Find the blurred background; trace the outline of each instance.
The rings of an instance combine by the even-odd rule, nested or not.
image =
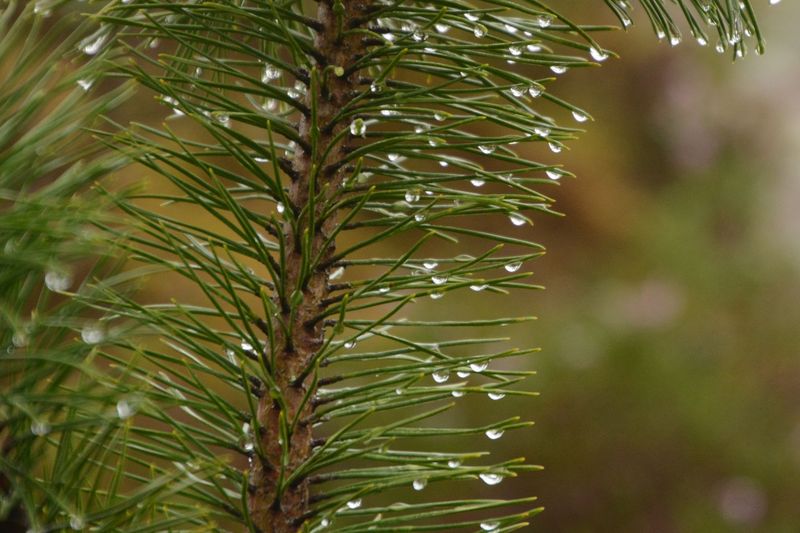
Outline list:
[[[572,71],[558,83],[560,95],[590,111],[595,119],[562,160],[578,179],[562,181],[554,195],[566,219],[538,219],[533,231],[549,251],[536,265],[536,279],[548,287],[526,303],[541,318],[526,332],[529,342],[544,348],[533,365],[540,372],[534,382],[542,397],[518,407],[537,422],[529,434],[503,444],[547,468],[516,487],[539,495],[546,511],[533,522],[540,531],[595,532],[795,532],[800,531],[800,204],[800,39],[796,28],[800,7],[795,1],[768,7],[766,0],[757,4],[768,53],[736,61],[689,41],[675,47],[657,41],[642,21],[627,34],[602,35],[601,43],[620,54],[597,71]]]

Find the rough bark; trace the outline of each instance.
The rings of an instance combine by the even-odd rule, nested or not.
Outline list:
[[[298,212],[308,204],[313,166],[327,170],[319,173],[314,191],[335,191],[344,179],[338,164],[344,154],[345,144],[339,141],[323,162],[319,157],[334,141],[335,135],[349,124],[331,124],[335,114],[355,96],[359,82],[357,74],[348,72],[355,60],[365,52],[364,34],[341,35],[340,30],[352,29],[353,21],[362,20],[371,5],[371,0],[345,1],[340,23],[333,7],[334,2],[328,0],[318,3],[317,18],[321,25],[314,45],[319,55],[317,69],[320,81],[320,89],[317,101],[317,122],[320,128],[317,153],[308,153],[298,145],[292,163],[293,179],[288,191],[289,204],[286,208]],[[260,399],[258,411],[259,423],[263,430],[260,436],[263,457],[256,457],[252,467],[249,509],[254,525],[264,533],[286,533],[298,531],[309,510],[309,486],[307,480],[301,480],[278,494],[282,448],[288,445],[288,463],[283,473],[286,478],[311,455],[313,433],[309,425],[300,423],[287,444],[279,442],[281,409],[267,394]],[[301,405],[313,382],[311,375],[299,384],[296,379],[310,363],[325,340],[322,321],[309,324],[320,312],[322,303],[329,295],[326,271],[319,269],[313,273],[305,286],[301,287],[302,300],[291,312],[275,300],[285,322],[292,322],[290,339],[279,331],[273,332],[277,350],[274,377],[285,399],[287,412],[282,415],[289,421],[301,410],[300,419],[305,421],[312,413],[311,402]],[[334,247],[323,248],[336,223],[335,217],[329,217],[312,228],[307,228],[307,220],[303,220],[296,231],[287,222],[283,228],[287,251],[285,281],[289,294],[297,288],[303,257],[300,241],[306,228],[314,234],[310,257],[321,255],[323,264],[333,255]],[[311,125],[309,117],[302,117],[299,124],[299,133],[308,146],[311,142]],[[349,75],[337,77],[334,67],[341,67]]]

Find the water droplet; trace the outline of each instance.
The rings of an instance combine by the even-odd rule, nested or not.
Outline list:
[[[80,88],[85,91],[89,91],[93,85],[95,81],[88,79],[80,79],[76,82]]]
[[[75,515],[71,515],[69,523],[71,529],[76,530],[81,530],[85,528],[85,522],[82,517]]]
[[[465,369],[461,369],[456,371],[457,376],[462,379],[467,378],[471,375],[471,372]]]
[[[488,29],[482,24],[476,24],[473,28],[473,33],[476,38],[482,38],[486,36],[488,32]]]
[[[520,226],[525,224],[527,220],[523,217],[517,214],[511,214],[510,216],[509,214],[509,219],[514,226]]]
[[[439,291],[434,291],[430,293],[430,298],[436,300],[441,299],[444,295],[444,293]]]
[[[413,481],[412,486],[414,490],[419,491],[423,490],[427,485],[427,480],[425,479],[418,479]]]
[[[378,292],[382,294],[384,294],[390,292],[391,288],[387,286],[383,286],[378,288]]]
[[[682,38],[678,35],[671,35],[669,41],[671,46],[676,46],[681,43]]]
[[[496,529],[500,526],[500,522],[481,522],[480,524],[480,528],[484,531],[492,531]]]
[[[358,499],[352,500],[347,502],[346,505],[349,509],[356,509],[362,506],[362,499]]]
[[[330,519],[326,518],[323,518],[320,522],[320,526],[324,528],[328,527],[331,523]]]
[[[478,148],[483,154],[489,154],[493,153],[496,149],[496,146],[492,145],[479,145]]]
[[[92,324],[84,327],[81,331],[81,339],[87,344],[98,344],[102,342],[105,338],[105,331],[103,327],[96,324]]]
[[[485,432],[485,434],[488,438],[492,440],[496,440],[502,437],[504,433],[504,429],[490,429]]]
[[[782,0],[769,0],[769,4],[772,5],[777,5]]]
[[[551,151],[555,153],[559,153],[562,151],[563,147],[555,142],[551,142],[547,144],[549,145],[548,146]]]
[[[460,460],[454,459],[447,461],[447,466],[450,468],[458,468],[462,464]]]
[[[543,15],[545,16],[540,16],[536,19],[535,20],[536,24],[541,28],[546,28],[550,26],[552,22],[553,18],[547,15]]]
[[[87,55],[96,55],[102,48],[108,37],[108,33],[104,30],[103,33],[93,35],[81,41],[80,46],[81,51]]]
[[[568,67],[563,65],[553,65],[549,67],[551,71],[556,74],[563,74],[568,71]]]
[[[483,179],[478,178],[474,178],[470,180],[470,183],[475,187],[481,187],[485,184],[485,180]]]
[[[551,131],[550,129],[545,127],[538,126],[533,128],[534,133],[539,136],[542,137],[546,137],[550,135]]]
[[[400,388],[396,388],[395,390],[395,394],[398,395],[398,396],[403,394],[403,390]]]
[[[604,51],[594,47],[591,47],[589,51],[592,58],[596,61],[600,62],[605,61],[609,57],[608,53],[604,52]]]
[[[39,0],[35,3],[33,13],[44,18],[51,17],[52,11],[49,6],[49,1],[45,0]]]
[[[572,115],[575,120],[580,123],[586,122],[588,120],[588,116],[582,113],[572,110]]]
[[[219,112],[215,114],[215,118],[218,123],[224,127],[229,127],[230,123],[230,115],[227,113],[223,112]]]
[[[432,281],[434,285],[442,285],[446,283],[448,279],[448,277],[447,276],[439,275],[435,275],[431,277],[431,281]]]
[[[18,331],[13,334],[12,338],[12,342],[13,346],[18,348],[22,348],[27,346],[30,340],[28,335],[23,331]]]
[[[562,172],[556,169],[549,169],[545,171],[545,172],[548,178],[555,181],[559,180],[562,176]]]
[[[261,80],[264,83],[268,83],[281,77],[282,73],[281,71],[272,65],[268,64],[265,65],[262,73]]]
[[[491,486],[492,485],[497,485],[503,480],[503,476],[495,473],[486,472],[479,474],[480,479],[486,484]]]
[[[517,271],[521,268],[522,264],[521,262],[513,262],[515,263],[511,263],[504,265],[504,269],[508,272],[512,273]]]
[[[438,266],[438,262],[434,261],[424,261],[422,264],[425,269],[430,270],[434,269]]]
[[[405,192],[404,197],[405,201],[411,203],[418,202],[420,198],[420,194],[419,191],[411,190]]]
[[[513,45],[509,47],[509,53],[513,56],[517,57],[522,55],[522,48],[519,46]]]
[[[416,213],[415,215],[414,213],[414,220],[417,222],[423,222],[425,219],[425,215],[420,213]]]
[[[432,376],[433,380],[437,383],[444,383],[449,380],[450,374],[448,370],[444,369],[432,372]]]
[[[236,353],[231,349],[229,348],[225,350],[225,354],[228,360],[234,365],[238,367],[240,363],[236,356]]]
[[[489,286],[486,284],[475,284],[469,286],[470,289],[475,292],[480,292],[487,288]]]
[[[469,366],[473,372],[480,373],[487,369],[488,365],[488,361],[482,361],[480,362],[474,363],[470,363]]]
[[[242,341],[240,344],[241,349],[249,352],[254,350],[253,345],[246,341]]]
[[[528,44],[527,43],[526,48],[529,52],[536,53],[541,52],[543,48],[539,45],[535,44]]]
[[[390,153],[386,155],[391,162],[396,162],[400,157],[400,155],[395,153]]]
[[[340,266],[335,269],[331,271],[328,277],[329,280],[335,280],[341,278],[344,273],[345,270],[343,266]]]
[[[412,33],[411,38],[416,42],[421,42],[426,40],[427,38],[427,34],[423,32],[418,29],[417,29]]]
[[[45,276],[45,284],[48,289],[54,292],[62,292],[67,290],[72,284],[72,276],[67,272],[54,270],[52,271],[48,271]]]
[[[127,419],[134,415],[136,411],[129,401],[124,399],[120,399],[116,404],[116,409],[118,417],[122,420]]]
[[[172,108],[172,112],[174,116],[183,116],[184,112],[178,108],[179,102],[175,99],[169,96],[164,96],[160,99]]]
[[[443,121],[447,118],[448,114],[440,112],[435,112],[434,115],[434,119],[439,122]]]
[[[504,393],[494,392],[490,392],[489,391],[488,396],[491,400],[499,400],[504,398],[505,394]]]
[[[531,85],[528,89],[528,93],[532,98],[536,98],[538,97],[543,93],[543,89],[540,87],[535,85]]]
[[[460,390],[453,390],[451,393],[452,396],[456,398],[463,397],[465,393],[464,391]]]
[[[352,339],[354,340],[349,340],[345,342],[343,346],[344,346],[345,349],[351,349],[355,347],[357,343],[356,344],[356,340]]]
[[[450,26],[447,25],[442,23],[436,23],[435,22],[434,27],[437,33],[443,34],[447,33],[450,29]]]
[[[34,421],[31,425],[31,433],[36,436],[44,436],[50,433],[52,429],[49,423],[42,421]]]
[[[276,211],[280,214],[284,213],[285,209],[285,207],[283,203],[282,202],[278,202],[276,205]]]
[[[698,45],[703,46],[707,46],[708,42],[706,38],[704,36],[700,35],[699,34],[696,38]]]
[[[350,128],[349,128],[351,135],[356,136],[364,136],[367,128],[365,122],[360,118],[355,120],[350,124]]]
[[[476,13],[466,12],[464,15],[467,20],[471,22],[475,22],[479,20],[481,17],[480,13]]]
[[[526,89],[522,86],[512,86],[510,89],[511,95],[518,98],[524,96]]]

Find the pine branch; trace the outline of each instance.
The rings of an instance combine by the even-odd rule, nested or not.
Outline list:
[[[19,302],[36,301],[35,281],[52,265],[45,260],[88,224],[103,234],[116,254],[138,265],[123,271],[95,269],[85,283],[61,306],[38,305],[48,328],[27,328],[23,302],[2,309],[13,343],[48,330],[46,342],[11,360],[19,381],[0,404],[4,488],[31,527],[145,531],[205,529],[260,532],[320,531],[336,520],[336,531],[516,530],[540,511],[533,499],[454,499],[397,505],[371,502],[446,482],[481,482],[489,487],[539,467],[466,449],[477,435],[493,440],[531,424],[512,415],[460,427],[437,422],[464,395],[495,401],[507,396],[535,396],[523,383],[534,348],[510,349],[496,328],[526,323],[534,317],[468,317],[464,308],[432,306],[428,317],[414,314],[412,303],[453,295],[539,290],[526,266],[544,253],[525,231],[538,216],[558,215],[544,189],[571,175],[557,160],[591,115],[557,95],[557,78],[572,68],[595,67],[612,55],[596,39],[611,26],[579,22],[542,2],[435,0],[416,2],[320,0],[311,11],[303,1],[97,2],[100,11],[50,55],[45,44],[17,53],[14,46],[40,31],[44,9],[61,18],[61,0],[3,11],[13,30],[0,37],[0,61],[43,66],[28,78],[17,68],[0,91],[0,156],[3,198],[13,202],[0,227],[26,246],[23,253],[2,256],[14,269],[0,272],[0,285]],[[93,86],[107,67],[172,113],[164,123],[108,124],[87,133],[136,163],[155,183],[121,195],[107,182],[88,195],[85,185],[110,173],[117,163],[73,164],[96,148],[68,149],[88,120],[119,102]],[[762,45],[749,2],[682,0],[676,6],[700,43],[708,25],[720,34],[722,49],[743,55],[749,35]],[[39,127],[28,120],[48,107],[37,80],[62,53],[80,49],[80,71],[63,83],[82,87]],[[166,292],[147,302],[127,289],[142,278],[165,276],[194,288],[191,305]],[[657,35],[676,42],[679,23],[665,1],[641,0]],[[631,19],[628,2],[606,2],[625,27]],[[97,210],[64,208],[73,192],[89,200]],[[455,451],[424,451],[427,438],[459,445]],[[71,170],[37,194],[34,184],[66,168]],[[42,142],[62,148],[44,156],[36,150]],[[90,247],[75,249],[75,257],[97,253]]]

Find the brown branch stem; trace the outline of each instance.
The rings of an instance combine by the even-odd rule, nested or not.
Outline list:
[[[311,258],[320,257],[320,264],[329,264],[336,248],[329,238],[336,226],[336,216],[323,216],[327,201],[316,201],[315,206],[315,224],[310,229],[308,219],[302,218],[294,227],[286,221],[282,228],[286,253],[284,281],[288,294],[299,290],[303,296],[292,309],[285,309],[276,299],[276,307],[282,309],[282,321],[291,327],[277,329],[271,333],[276,349],[273,379],[283,399],[282,405],[268,395],[259,399],[257,418],[261,428],[260,445],[261,454],[255,462],[251,474],[253,488],[249,497],[249,512],[255,527],[263,533],[293,533],[300,530],[303,522],[313,516],[308,478],[284,486],[280,485],[310,457],[315,441],[309,424],[297,424],[285,443],[281,441],[281,426],[290,427],[293,420],[309,420],[313,413],[313,402],[305,401],[316,380],[313,372],[299,381],[323,344],[325,323],[314,318],[318,316],[320,304],[329,297],[328,272],[319,268],[302,281],[303,249]],[[356,34],[339,35],[340,28],[349,28],[349,21],[365,19],[373,0],[352,0],[344,2],[344,13],[336,15],[331,0],[318,2],[315,48],[320,66],[333,65],[342,69],[318,69],[319,91],[309,90],[305,106],[311,110],[310,96],[316,92],[317,125],[333,123],[334,127],[320,130],[314,154],[307,149],[312,145],[312,125],[310,115],[301,116],[298,129],[301,139],[289,169],[285,163],[281,166],[292,177],[288,190],[289,208],[294,213],[305,212],[311,191],[327,191],[332,197],[346,176],[337,167],[346,154],[346,136],[339,135],[348,125],[333,122],[339,111],[352,101],[360,84],[358,73],[337,77],[335,70],[348,72],[366,51],[363,39]],[[299,245],[306,228],[312,236],[310,249]],[[337,168],[336,172],[314,174],[314,168]]]

